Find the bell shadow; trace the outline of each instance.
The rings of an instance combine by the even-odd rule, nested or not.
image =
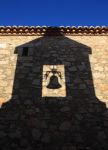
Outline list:
[[[90,65],[89,57],[92,53],[92,49],[85,45],[74,40],[64,36],[57,29],[58,36],[50,36],[50,32],[47,28],[46,35],[37,39],[31,41],[20,46],[16,47],[15,52],[18,56],[17,61],[14,82],[13,87],[12,98],[8,103],[4,104],[2,108],[0,117],[2,130],[7,132],[7,136],[3,139],[1,141],[2,146],[6,148],[11,149],[15,147],[19,149],[23,147],[25,148],[32,149],[36,148],[40,150],[45,150],[49,149],[60,150],[64,148],[69,148],[79,150],[87,150],[85,149],[93,150],[97,149],[100,150],[104,149],[108,150],[108,143],[107,145],[108,137],[108,133],[107,129],[108,125],[104,124],[107,122],[107,117],[105,112],[107,111],[105,104],[103,103],[96,97],[94,87],[92,75],[92,71]],[[42,97],[43,66],[44,65],[64,65],[65,69],[66,91],[66,97]]]

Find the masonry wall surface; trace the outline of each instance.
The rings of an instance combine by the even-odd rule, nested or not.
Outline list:
[[[107,43],[108,41],[108,36],[71,36],[67,37],[71,40],[71,39],[88,46],[89,48],[90,46],[92,50],[92,54],[90,55],[89,55],[91,67],[92,75],[93,75],[93,79],[96,95],[98,98],[107,104],[108,98],[108,59],[107,61],[108,49]],[[1,101],[8,101],[11,97],[13,87],[13,83],[15,74],[16,64],[17,58],[17,54],[15,54],[15,49],[20,45],[22,45],[36,39],[40,38],[41,37],[33,36],[1,36],[0,39],[0,97]]]
[[[97,150],[108,149],[108,110],[107,111],[108,103],[108,36],[48,36],[43,37],[39,36],[0,36],[0,105],[1,103],[0,118],[1,122],[0,127],[1,148],[18,149],[32,149],[36,148],[40,150],[47,150],[48,148],[56,150],[64,149],[65,150],[85,150],[87,149],[94,150],[98,148]],[[43,65],[65,65],[66,89],[66,97],[63,98],[59,97],[42,97],[42,69]],[[22,54],[23,47],[27,47],[29,47],[29,51],[28,56],[24,57]]]

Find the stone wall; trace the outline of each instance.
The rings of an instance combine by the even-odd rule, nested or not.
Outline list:
[[[108,50],[107,45],[108,37],[106,36],[69,36],[68,38],[71,40],[75,40],[75,41],[83,44],[91,48],[92,52],[92,53],[89,57],[93,79],[95,91],[96,96],[101,100],[107,104],[108,98],[108,66],[107,68],[108,62],[107,58]],[[18,57],[16,53],[15,55],[15,51],[16,47],[17,47],[33,40],[40,38],[41,37],[33,36],[1,36],[0,39],[0,97],[1,103],[7,101],[11,98],[13,86],[17,58]],[[83,69],[83,65],[78,67],[81,69]],[[53,45],[54,40],[51,44]],[[65,41],[64,43],[62,42],[65,46]]]
[[[2,149],[26,149],[30,150],[34,149],[45,150],[51,149],[52,150],[96,150],[94,149],[103,150],[101,149],[108,150],[108,112],[107,108],[108,104],[108,61],[107,57],[108,51],[108,36],[39,36],[0,36],[0,101],[1,105],[0,114],[0,144]],[[55,92],[55,96],[51,92],[48,97],[48,91],[46,97],[44,96],[46,93],[42,96],[43,84],[43,66],[47,65],[52,66],[54,65],[59,66],[64,66],[64,71],[65,80],[63,80],[66,88],[63,89],[65,93],[62,97],[59,90]],[[23,56],[23,47],[28,47],[28,56]],[[62,72],[62,68],[57,70]]]

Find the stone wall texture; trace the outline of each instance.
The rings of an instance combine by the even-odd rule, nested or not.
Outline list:
[[[108,103],[108,36],[34,36],[0,36],[0,103],[1,107],[0,112],[0,148],[4,150],[13,149],[24,150],[30,150],[34,149],[45,150],[51,149],[58,150],[108,150],[108,109],[107,111]],[[66,90],[66,97],[42,97],[42,69],[43,65],[65,65]],[[23,47],[28,47],[28,56],[22,56],[23,51]]]

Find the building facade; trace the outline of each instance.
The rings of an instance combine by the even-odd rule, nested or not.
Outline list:
[[[1,128],[1,133],[4,137],[1,142],[3,147],[18,148],[25,148],[31,149],[35,148],[45,150],[49,148],[57,150],[62,149],[79,150],[83,149],[84,150],[89,149],[95,150],[97,147],[99,150],[108,149],[107,140],[108,142],[108,113],[107,109],[108,105],[108,35],[108,27],[35,27],[21,26],[17,27],[15,26],[11,27],[7,26],[8,27],[0,27],[0,100],[1,110],[0,119],[2,123],[0,126]],[[8,144],[3,145],[3,142]]]

